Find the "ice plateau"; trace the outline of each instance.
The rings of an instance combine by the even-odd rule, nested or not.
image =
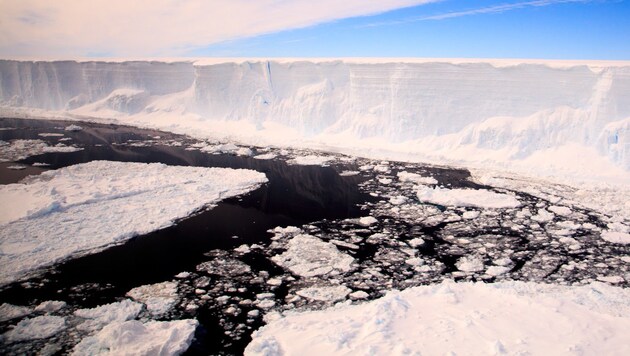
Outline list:
[[[284,144],[336,149],[373,156],[386,155],[393,158],[436,160],[511,167],[517,170],[561,172],[572,174],[624,175],[630,170],[630,101],[626,100],[630,89],[630,62],[579,62],[536,61],[379,59],[215,60],[150,61],[0,61],[0,109],[4,115],[38,116],[53,112],[59,117],[105,118],[136,125],[156,127],[200,136],[227,137],[252,143]]]

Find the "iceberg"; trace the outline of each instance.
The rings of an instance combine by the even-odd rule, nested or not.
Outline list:
[[[65,116],[115,119],[123,123],[167,129],[199,136],[235,138],[243,142],[332,148],[370,156],[388,155],[398,159],[446,160],[504,167],[539,168],[543,162],[549,171],[560,170],[576,173],[592,165],[592,173],[610,172],[627,173],[630,168],[630,102],[626,99],[630,88],[630,63],[621,61],[592,61],[393,59],[195,59],[164,61],[0,61],[0,109],[6,115],[18,112],[37,117],[44,112],[60,112]]]

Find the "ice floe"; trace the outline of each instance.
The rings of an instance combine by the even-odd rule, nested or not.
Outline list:
[[[83,150],[83,148],[73,146],[69,146],[62,143],[52,146],[41,140],[35,139],[19,139],[8,142],[0,141],[0,162],[9,162],[21,160],[33,156],[53,152],[65,153]]]
[[[344,286],[339,285],[337,286],[322,286],[310,287],[306,288],[296,291],[296,294],[302,297],[313,300],[320,301],[329,302],[333,302],[345,299],[346,297],[352,290]]]
[[[602,239],[606,241],[618,244],[630,244],[630,234],[628,233],[619,232],[613,231],[603,231],[601,234]]]
[[[177,220],[219,201],[254,189],[266,181],[264,174],[248,170],[237,170],[221,168],[175,167],[158,164],[128,163],[101,161],[95,161],[44,173],[24,183],[0,186],[0,200],[13,203],[0,205],[0,284],[5,284],[25,276],[36,269],[47,266],[67,257],[100,249],[113,244],[119,244],[134,236],[147,233],[171,225]]]
[[[294,237],[288,242],[287,250],[283,253],[271,258],[272,261],[281,266],[288,269],[295,274],[304,277],[310,277],[324,275],[328,274],[333,275],[350,271],[354,260],[352,257],[339,251],[334,244],[325,242],[316,237],[302,234]]]
[[[8,303],[3,303],[0,307],[0,322],[9,320],[22,317],[31,314],[33,311],[33,309],[28,307],[22,306],[13,305]]]
[[[514,195],[498,193],[489,190],[479,189],[450,189],[437,187],[433,188],[425,186],[418,186],[417,196],[420,201],[441,205],[448,206],[477,207],[482,208],[492,208],[496,209],[503,208],[515,208],[521,205],[519,201]]]
[[[145,304],[148,311],[154,317],[160,317],[167,313],[179,300],[177,292],[177,283],[173,282],[164,282],[137,287],[130,290],[126,295],[137,301]]]
[[[332,157],[315,155],[308,155],[304,156],[298,156],[286,162],[290,164],[301,165],[317,165],[321,166],[325,165],[330,162],[333,158]]]
[[[587,286],[569,287],[517,282],[505,282],[492,284],[444,282],[436,285],[415,287],[401,292],[392,291],[382,298],[358,305],[340,305],[320,311],[293,312],[273,321],[254,333],[252,341],[245,350],[246,355],[288,354],[354,355],[373,354],[506,354],[630,354],[630,345],[627,341],[627,331],[630,326],[630,290],[596,283]]]
[[[77,326],[80,330],[93,331],[99,330],[105,326],[114,322],[120,322],[135,319],[142,310],[142,304],[126,299],[121,301],[103,305],[93,308],[83,309],[79,309],[74,312],[75,317],[76,316],[86,320]]]
[[[71,354],[75,355],[180,355],[189,348],[198,324],[197,320],[186,319],[174,321],[151,321],[144,323],[135,320],[119,322],[114,322],[108,325],[95,335],[84,338],[80,343],[75,346]]]
[[[37,339],[42,339],[49,338],[67,327],[65,318],[60,316],[38,316],[33,318],[28,318],[21,321],[10,330],[4,334],[3,334],[1,338],[8,342],[13,342]]]

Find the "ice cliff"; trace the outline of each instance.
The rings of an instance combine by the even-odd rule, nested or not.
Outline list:
[[[38,109],[100,117],[141,118],[148,122],[159,114],[161,122],[185,125],[193,116],[197,128],[205,122],[211,128],[215,122],[247,122],[264,137],[270,126],[289,128],[304,140],[334,142],[343,138],[339,145],[375,141],[392,148],[426,153],[440,152],[443,156],[466,160],[468,155],[487,155],[488,160],[509,161],[525,160],[547,152],[578,149],[590,150],[625,171],[630,171],[630,63],[591,65],[587,63],[562,64],[542,62],[514,62],[499,64],[481,61],[415,60],[368,61],[355,60],[293,60],[183,61],[159,62],[151,61],[89,62],[66,61],[44,62],[1,60],[0,65],[0,105],[5,108]]]

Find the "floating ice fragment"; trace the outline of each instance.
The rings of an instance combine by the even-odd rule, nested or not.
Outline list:
[[[418,174],[406,172],[407,171],[401,171],[403,172],[398,172],[397,175],[400,181],[405,182],[409,182],[418,184],[429,185],[434,185],[438,183],[437,180],[431,177],[424,177]]]
[[[74,312],[75,315],[81,318],[87,319],[84,323],[79,325],[79,328],[83,330],[97,330],[108,324],[117,321],[124,321],[134,319],[139,314],[142,309],[142,304],[126,299],[125,300],[87,309],[79,309]]]
[[[0,322],[5,321],[12,319],[22,317],[31,314],[34,310],[30,308],[25,306],[20,306],[14,305],[7,303],[3,303],[0,307]]]
[[[41,303],[35,308],[36,313],[37,312],[44,312],[49,313],[57,311],[65,307],[66,306],[66,302],[60,301],[46,301]]]
[[[322,286],[320,287],[311,287],[302,289],[297,291],[296,294],[302,297],[313,300],[320,301],[329,302],[333,302],[344,299],[352,290],[344,286]]]
[[[368,217],[363,217],[359,218],[358,223],[363,226],[370,226],[378,222],[379,221],[375,218],[371,216],[366,216]]]
[[[42,339],[48,338],[58,333],[66,328],[66,321],[64,317],[56,316],[39,316],[32,318],[28,318],[21,321],[11,330],[4,334],[3,333],[3,338],[10,342],[14,342],[27,340]]]
[[[609,242],[613,243],[622,244],[630,244],[630,234],[628,233],[619,232],[611,231],[603,231],[601,234],[602,239]]]
[[[115,322],[105,327],[95,335],[83,339],[73,350],[72,355],[99,355],[103,354],[112,355],[179,355],[186,351],[191,343],[198,324],[196,320],[187,319],[174,321],[151,321],[144,323],[135,320],[122,322]]]
[[[74,132],[83,130],[84,129],[80,126],[75,124],[72,124],[66,127],[65,128],[66,131]]]
[[[329,274],[336,274],[351,271],[354,260],[352,257],[339,251],[333,244],[324,242],[316,237],[309,235],[297,235],[288,242],[287,249],[283,254],[271,257],[272,261],[298,275],[304,277],[310,277]]]
[[[333,157],[324,156],[310,155],[305,156],[299,156],[287,161],[288,164],[299,165],[314,165],[325,166],[329,162],[333,160]]]
[[[361,300],[366,299],[370,296],[369,295],[367,292],[363,291],[356,291],[349,294],[349,297],[354,300]]]
[[[457,261],[456,266],[460,271],[467,272],[478,272],[484,270],[484,264],[482,259],[476,256],[466,256],[461,258]]]
[[[163,282],[149,285],[145,285],[131,289],[126,295],[137,301],[144,303],[152,316],[157,317],[163,316],[165,314],[178,302],[179,298],[177,294],[177,283],[173,282]]]
[[[461,189],[433,188],[425,186],[418,186],[417,196],[420,201],[447,206],[473,207],[494,209],[507,208],[515,208],[521,205],[514,195],[498,193],[489,190]]]

